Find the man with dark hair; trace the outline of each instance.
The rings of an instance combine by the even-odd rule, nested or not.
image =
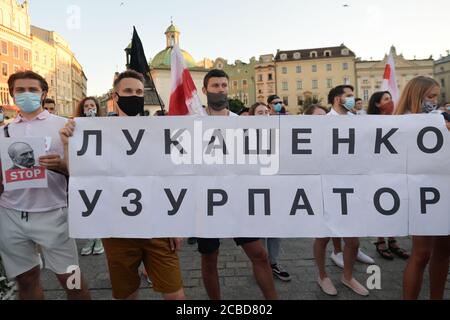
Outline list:
[[[9,91],[11,96],[14,97],[14,91],[15,85],[18,80],[34,80],[38,82],[38,86],[40,87],[40,91],[45,93],[45,97],[48,92],[49,88],[47,81],[41,76],[38,74],[32,71],[21,71],[23,72],[18,72],[14,74],[9,77],[8,82]],[[36,90],[37,90],[37,87],[34,87],[29,89]],[[21,91],[21,88],[17,90]]]
[[[364,111],[363,100],[359,98],[356,98],[355,101],[355,107],[353,111],[356,115],[366,115],[367,113],[365,109]]]
[[[216,69],[212,69],[214,70],[209,71],[205,77],[204,78],[203,86],[206,88],[211,78],[226,78],[228,82],[229,80],[229,76],[222,70]]]
[[[250,108],[246,107],[244,107],[239,111],[238,115],[241,116],[249,116],[249,114]]]
[[[344,115],[349,113],[354,108],[355,104],[354,87],[350,85],[340,85],[330,90],[328,97],[328,102],[332,107],[331,111],[332,115]]]
[[[362,296],[369,296],[369,291],[353,277],[353,269],[356,260],[370,264],[374,264],[374,260],[362,252],[359,248],[359,238],[344,238],[345,247],[342,251],[341,238],[333,238],[334,250],[331,256],[331,260],[339,267],[344,269],[341,281],[344,285],[348,287],[356,293]],[[329,92],[328,101],[332,108],[328,114],[329,116],[350,115],[355,115],[351,112],[355,106],[354,86],[348,85],[341,85],[334,88]],[[326,248],[330,238],[317,238],[314,244],[314,252],[316,261],[319,271],[319,276],[318,283],[321,289],[328,295],[337,295],[336,289],[326,273],[325,265]]]
[[[43,108],[48,111],[48,112],[52,114],[57,115],[56,104],[54,100],[49,98],[46,98],[44,101]]]
[[[237,245],[242,247],[246,254],[252,262],[255,278],[266,299],[278,299],[277,295],[267,253],[259,239],[255,238],[236,238],[234,240]],[[221,296],[219,278],[217,265],[220,245],[220,239],[207,239],[197,238],[198,250],[202,254],[201,262],[202,276],[206,291],[211,300],[220,300]],[[227,74],[220,70],[211,70],[205,77],[204,82],[203,93],[208,97],[207,114],[213,116],[238,116],[228,110],[228,90],[229,78]]]
[[[48,153],[39,157],[39,165],[47,169],[48,188],[23,189],[3,192],[0,197],[0,253],[9,279],[17,280],[19,298],[25,300],[43,299],[44,295],[40,280],[40,263],[36,245],[40,246],[46,261],[46,268],[53,271],[66,292],[68,299],[91,299],[85,280],[81,277],[81,287],[76,289],[69,289],[68,281],[73,274],[69,273],[73,266],[78,266],[78,255],[75,240],[69,238],[69,233],[67,211],[67,185],[66,176],[68,172],[64,156],[63,147],[59,135],[59,130],[64,127],[66,120],[51,114],[42,108],[48,89],[47,81],[39,75],[31,71],[14,73],[8,80],[9,90],[20,112],[13,122],[3,129],[5,137],[49,137]],[[31,155],[26,155],[27,160],[31,165]]]
[[[272,115],[282,115],[286,114],[286,109],[284,105],[283,100],[277,95],[271,95],[270,97],[269,95],[267,102],[270,109]]]
[[[153,289],[162,294],[165,300],[184,300],[185,296],[181,276],[181,270],[177,251],[181,245],[181,239],[122,239],[113,238],[109,239],[102,239],[107,258],[114,299],[130,300],[138,298],[138,291],[141,283],[139,270],[139,266],[143,263],[153,283]],[[118,76],[114,84],[113,96],[115,112],[121,117],[144,115],[144,79],[142,75],[134,71],[126,71]],[[65,148],[66,155],[68,152],[68,139],[72,136],[75,129],[75,121],[71,120],[60,132]]]
[[[115,112],[120,116],[144,116],[144,87],[145,81],[143,75],[133,70],[128,70],[118,75],[118,76],[114,82],[114,89],[113,96]]]

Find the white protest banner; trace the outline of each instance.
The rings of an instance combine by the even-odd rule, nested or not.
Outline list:
[[[408,174],[430,174],[435,175],[448,174],[450,163],[450,134],[446,127],[442,126],[443,120],[441,115],[437,114],[432,116],[428,115],[417,115],[417,121],[412,122],[413,129],[412,131],[414,134],[412,139],[408,139]]]
[[[47,188],[48,184],[47,179],[47,173],[44,167],[39,166],[39,156],[45,155],[46,147],[46,138],[31,138],[23,137],[21,138],[4,138],[0,139],[0,146],[2,169],[2,181],[5,191],[9,191],[21,189],[36,188]]]
[[[408,175],[408,184],[410,197],[409,222],[409,233],[415,235],[427,236],[436,235],[449,235],[450,216],[449,212],[450,204],[450,175],[441,175],[437,176],[429,175]]]
[[[440,115],[419,116],[328,117],[180,117],[77,119],[76,132],[70,143],[70,232],[72,237],[82,238],[111,237],[141,238],[166,237],[329,237],[404,236],[410,234],[450,234],[449,201],[443,194],[448,194],[448,185],[443,177],[450,176],[450,166],[438,165],[442,178],[434,175],[433,160],[445,163],[450,157],[449,140],[450,136]],[[425,206],[431,214],[417,216]],[[422,161],[433,161],[427,167]]]
[[[334,237],[358,237],[362,235],[369,236],[408,236],[408,212],[407,179],[406,175],[376,175],[366,176],[362,175],[348,176],[339,176],[322,176],[325,206],[324,213],[326,224],[332,231]]]
[[[282,174],[347,174],[352,175],[361,174],[406,173],[406,147],[405,142],[409,138],[405,135],[413,129],[411,118],[403,117],[366,116],[350,117],[333,117],[312,116],[308,117],[281,117],[281,126]]]

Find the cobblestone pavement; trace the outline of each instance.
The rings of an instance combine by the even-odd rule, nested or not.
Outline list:
[[[388,261],[381,259],[375,251],[372,239],[361,239],[361,247],[364,252],[375,258],[376,262],[381,267],[381,280],[382,290],[372,290],[368,298],[360,298],[342,285],[339,281],[342,271],[327,258],[327,269],[339,293],[337,297],[329,297],[321,292],[316,282],[317,273],[313,257],[312,247],[313,239],[285,239],[282,244],[283,249],[280,258],[280,263],[291,273],[292,281],[288,283],[275,280],[280,298],[284,300],[307,300],[330,299],[346,300],[351,299],[372,299],[376,300],[391,299],[400,299],[402,294],[402,278],[405,262],[399,259]],[[249,300],[262,299],[262,295],[252,275],[251,264],[241,249],[235,246],[234,242],[230,240],[223,240],[218,263],[223,300]],[[81,269],[88,281],[93,299],[107,300],[112,299],[111,288],[105,255],[98,256],[80,257]],[[191,246],[185,243],[180,253],[181,262],[186,294],[189,300],[202,300],[208,299],[201,280],[200,258],[195,245]],[[47,299],[65,299],[65,295],[51,272],[43,271],[43,283]],[[151,290],[143,277],[140,290],[140,299],[160,300],[161,296]],[[367,272],[367,265],[357,263],[355,277],[365,284],[369,276]],[[428,275],[426,273],[422,290],[421,299],[427,299],[429,295]],[[401,239],[400,244],[406,249],[410,250],[410,239]],[[448,277],[445,298],[450,300],[450,277]],[[86,241],[78,241],[79,249]],[[332,246],[330,241],[328,257]]]

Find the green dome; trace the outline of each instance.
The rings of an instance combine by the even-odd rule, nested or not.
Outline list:
[[[162,51],[157,54],[153,59],[150,65],[154,68],[165,68],[163,67],[170,68],[171,66],[171,58],[172,48],[170,47]],[[181,50],[182,53],[187,67],[192,68],[196,67],[196,63],[192,56],[187,52],[183,50]]]
[[[174,32],[180,33],[180,31],[177,27],[172,24],[171,24],[166,31],[165,34],[169,33]]]

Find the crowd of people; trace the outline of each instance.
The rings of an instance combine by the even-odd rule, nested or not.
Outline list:
[[[106,254],[114,299],[137,299],[143,265],[145,274],[151,282],[155,292],[161,293],[165,300],[186,300],[178,252],[184,239],[90,239],[79,253],[75,240],[69,237],[67,190],[70,167],[68,160],[68,144],[76,129],[76,121],[55,116],[55,101],[47,99],[48,85],[45,79],[31,71],[14,73],[8,80],[9,91],[20,111],[14,120],[3,127],[4,137],[51,137],[47,153],[39,157],[39,165],[48,170],[48,187],[39,189],[22,189],[10,191],[0,189],[0,254],[8,279],[16,281],[19,299],[44,299],[44,292],[40,279],[42,262],[40,256],[44,258],[46,268],[53,272],[66,292],[68,299],[91,299],[88,284],[82,274],[80,287],[75,289],[68,287],[68,266],[79,266],[79,256]],[[366,114],[371,115],[394,115],[429,113],[439,112],[438,100],[441,86],[434,80],[426,77],[417,77],[408,83],[396,108],[389,92],[377,92],[371,97],[367,111],[363,109],[361,100],[355,97],[354,88],[350,85],[341,85],[331,90],[328,97],[329,107],[318,104],[305,107],[304,115],[350,116]],[[395,238],[378,238],[374,245],[381,258],[391,260],[395,257],[406,260],[403,284],[403,299],[418,299],[423,281],[423,275],[428,264],[430,269],[430,299],[443,299],[449,266],[450,236],[436,237],[413,236],[411,254],[399,246]],[[343,271],[341,282],[359,296],[369,296],[369,290],[354,277],[354,266],[356,261],[374,265],[374,259],[360,250],[359,238],[317,238],[312,249],[317,267],[319,288],[327,295],[335,297],[338,293],[326,270],[326,255],[328,243],[332,240],[333,248],[330,258]],[[265,299],[279,299],[273,278],[291,282],[291,275],[279,263],[282,243],[280,239],[236,238],[234,243],[242,248],[251,263],[256,282]],[[229,76],[221,70],[212,70],[205,77],[202,91],[207,97],[206,115],[211,116],[281,116],[287,113],[286,107],[278,95],[269,96],[267,104],[260,102],[236,114],[230,111],[228,100]],[[138,73],[130,70],[120,74],[115,80],[113,89],[114,115],[121,117],[145,116],[144,103],[144,77]],[[221,243],[220,239],[199,239],[189,239],[190,244],[197,244],[201,259],[201,269],[204,286],[209,298],[213,300],[222,299],[218,268],[218,262]],[[99,102],[93,97],[88,97],[81,102],[74,117],[97,117],[100,113]],[[439,111],[450,113],[450,104]],[[450,132],[450,124],[447,120],[446,125]]]

